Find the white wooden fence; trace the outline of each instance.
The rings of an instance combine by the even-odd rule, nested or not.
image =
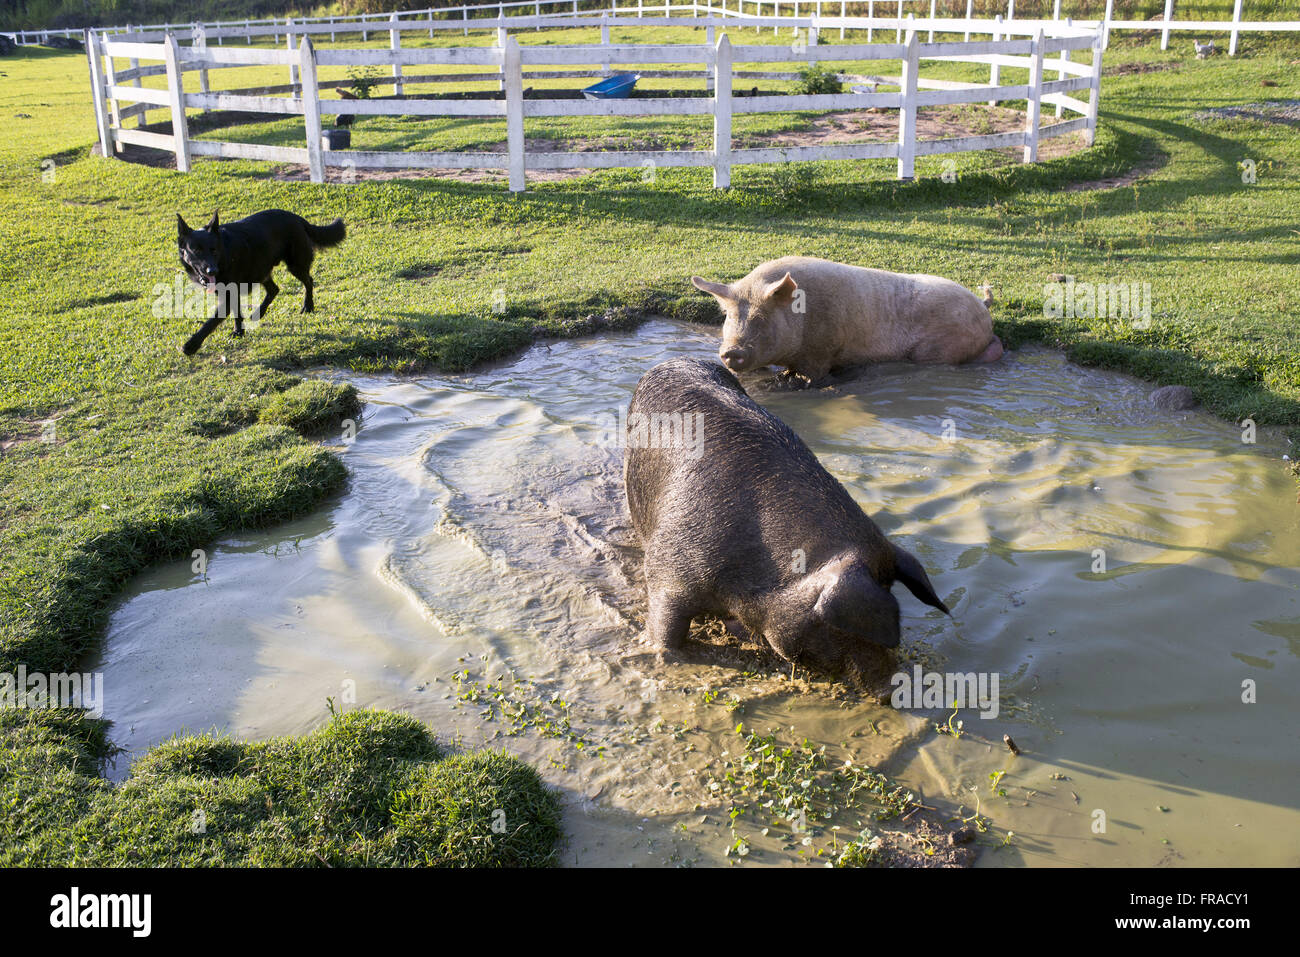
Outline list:
[[[417,29],[427,22],[431,37],[436,21],[464,21],[463,30],[483,26],[482,21],[528,12],[536,18],[608,15],[718,17],[751,20],[757,18],[810,15],[839,28],[842,39],[849,19],[874,18],[877,12],[895,12],[900,23],[908,11],[935,20],[936,0],[717,0],[653,3],[642,0],[608,0],[608,6],[576,0],[502,0],[498,2],[399,12],[400,19]],[[111,36],[139,41],[160,40],[166,32],[188,31],[200,26],[220,46],[228,39],[243,39],[250,45],[254,36],[291,37],[303,26],[327,25],[332,40],[342,33],[359,33],[364,39],[385,29],[392,14],[358,14],[298,18],[161,24],[96,28],[102,39]],[[1091,30],[1101,25],[1106,44],[1112,30],[1160,31],[1162,50],[1168,47],[1171,31],[1193,32],[1199,35],[1229,34],[1229,55],[1235,55],[1240,32],[1300,32],[1300,20],[1243,20],[1243,6],[1250,0],[1234,0],[1232,19],[1216,21],[1176,20],[1176,0],[1165,0],[1163,21],[1117,20],[1113,18],[1114,0],[1107,0],[1101,18],[1073,17],[1074,25]],[[84,29],[7,31],[19,45],[47,43],[52,36],[82,37]],[[1069,6],[1080,6],[1068,0],[1054,0],[1052,21],[1059,22],[1070,15]],[[1015,0],[1008,0],[1004,21],[1015,21]],[[973,2],[967,0],[965,20],[972,19]],[[1087,8],[1096,10],[1095,0]]]
[[[1095,135],[1100,89],[1103,30],[1082,31],[1062,24],[1059,36],[1049,36],[1041,25],[1023,37],[1024,24],[1001,24],[999,39],[920,42],[920,29],[994,31],[994,23],[969,21],[906,21],[905,39],[898,43],[818,44],[817,20],[808,20],[802,44],[734,45],[725,33],[713,40],[716,29],[736,24],[716,17],[697,20],[711,43],[647,45],[608,43],[609,27],[665,23],[651,18],[603,18],[603,44],[578,46],[520,45],[499,20],[496,46],[402,48],[395,19],[389,49],[318,49],[307,34],[287,49],[211,45],[198,34],[184,47],[173,33],[154,43],[85,34],[102,155],[110,158],[125,144],[174,152],[178,171],[188,171],[194,156],[214,156],[305,164],[313,182],[323,182],[328,168],[491,168],[507,170],[510,191],[523,191],[528,170],[711,166],[715,187],[728,187],[733,165],[821,160],[896,159],[898,178],[912,179],[916,157],[1006,147],[1022,148],[1023,162],[1034,162],[1042,139],[1082,130],[1090,146]],[[715,120],[712,150],[529,152],[524,135],[524,120],[531,117],[709,115]],[[506,152],[328,150],[322,144],[323,116],[343,115],[466,116],[506,119]],[[733,114],[866,109],[897,109],[899,133],[895,142],[735,149],[730,132]],[[674,70],[658,76],[705,77],[710,94],[697,97],[638,97],[619,100],[523,99],[524,79],[601,75],[619,67],[667,65],[703,66],[703,71]],[[872,92],[732,97],[733,80],[758,76],[789,78],[797,74],[737,71],[733,64],[899,61],[902,69],[897,77],[873,77]],[[424,83],[496,79],[502,96],[490,99],[322,99],[319,66],[390,66],[394,89]],[[185,109],[303,115],[306,145],[291,147],[190,138]],[[1027,106],[1022,130],[934,140],[917,140],[917,109],[945,104],[1023,100]],[[291,72],[286,96],[267,95],[268,89],[211,91],[208,71],[253,65],[280,66]],[[990,82],[970,83],[919,77],[921,61],[957,61],[987,65]],[[124,127],[125,120],[163,107],[171,111],[171,133]],[[429,66],[484,67],[488,72],[424,76],[402,75],[403,68]],[[1043,103],[1077,115],[1045,127],[1040,120]],[[1027,69],[1028,82],[1003,84],[999,76],[1002,68]],[[140,86],[141,78],[165,75],[166,89]],[[198,74],[198,91],[186,92],[185,74]],[[328,24],[302,25],[304,34],[328,32]],[[1070,59],[1076,50],[1092,51],[1087,63]],[[532,26],[525,19],[511,18],[509,27]],[[126,59],[130,66],[120,71],[114,63]]]

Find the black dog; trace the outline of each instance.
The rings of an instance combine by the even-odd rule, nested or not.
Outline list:
[[[263,316],[280,289],[272,279],[272,270],[283,261],[293,276],[303,283],[305,290],[303,313],[314,311],[313,286],[310,270],[316,248],[335,246],[345,238],[345,224],[340,218],[325,226],[315,226],[293,213],[271,208],[225,226],[220,225],[216,212],[204,230],[192,230],[178,213],[178,244],[181,263],[193,282],[217,293],[216,312],[181,348],[185,355],[195,355],[204,341],[229,314],[235,323],[234,336],[243,336],[243,317],[240,311],[240,291],[258,282],[264,287],[265,297],[252,318]]]

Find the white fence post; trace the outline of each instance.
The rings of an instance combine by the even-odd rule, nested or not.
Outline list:
[[[1000,65],[996,61],[991,65],[990,72],[990,86],[995,87],[1000,86]],[[1002,40],[1001,32],[1001,28],[1003,21],[1002,15],[1000,14],[995,16],[995,23],[991,39],[995,42]],[[995,98],[988,101],[988,106],[996,106],[998,100]]]
[[[246,33],[246,44],[251,45],[252,41],[252,37],[251,33]],[[246,32],[251,26],[251,20],[246,18],[245,23]]]
[[[714,90],[713,103],[714,111],[713,188],[729,188],[731,181],[732,112],[732,53],[728,36],[724,32],[717,42],[714,53]]]
[[[182,173],[190,171],[190,159],[188,129],[184,101],[183,75],[179,67],[179,49],[174,35],[168,30],[164,43],[166,68],[177,171]]]
[[[931,21],[928,37],[928,42],[933,43],[934,41],[934,35],[933,22],[936,16],[936,0],[931,0],[929,16]]]
[[[969,22],[972,18],[973,12],[973,0],[967,0],[966,7],[966,20],[968,21],[966,25],[967,28],[964,34],[964,42],[969,42],[971,33],[969,29]]]
[[[525,149],[521,57],[517,39],[509,37],[502,52],[503,70],[505,74],[505,89],[508,165],[508,187],[511,192],[522,192],[525,188]]]
[[[602,13],[600,30],[602,51],[601,64],[601,69],[602,75],[609,75],[611,72],[611,62],[609,50],[610,42],[610,35],[608,22],[606,14]]]
[[[1106,5],[1103,23],[1103,49],[1108,48],[1111,25],[1113,14],[1113,8],[1114,0],[1106,0]]]
[[[1161,43],[1161,51],[1167,50],[1170,30],[1169,25],[1173,16],[1174,0],[1165,0],[1164,14]]]
[[[1067,76],[1067,72],[1065,64],[1069,63],[1071,59],[1070,51],[1066,49],[1062,49],[1059,57],[1061,65],[1058,70],[1058,80],[1064,80]],[[1062,100],[1058,98],[1056,102],[1055,111],[1055,117],[1059,119],[1063,114],[1063,105]],[[1066,18],[1066,25],[1067,29],[1072,29],[1072,18]],[[1060,93],[1057,97],[1064,97],[1065,93]]]
[[[143,109],[136,115],[136,128],[146,125],[146,120],[147,112]],[[129,70],[138,71],[141,64],[138,59],[133,58],[128,61]],[[138,75],[133,78],[131,86],[138,88],[142,86],[142,79]],[[144,106],[148,104],[140,104]]]
[[[706,92],[714,90],[716,45],[715,34],[715,28],[711,23],[706,29],[706,38],[705,87]]]
[[[114,57],[106,56],[102,59],[107,103],[110,115],[110,125],[113,130],[122,129],[122,123],[119,104],[117,98],[112,95],[112,88],[117,85],[114,66]]]
[[[289,83],[292,88],[291,95],[298,96],[300,92],[297,64],[291,60],[289,66]],[[296,46],[294,42],[294,35],[292,32],[292,18],[286,18],[286,43],[287,49],[291,54],[296,52]]]
[[[841,24],[839,30],[839,37],[842,41],[845,37],[845,29],[843,22],[846,16],[846,0],[841,0],[841,7],[840,12]]]
[[[1237,28],[1241,18],[1242,0],[1235,0],[1232,19],[1233,27],[1230,34],[1229,51],[1229,56],[1235,56],[1238,38],[1238,30]]]
[[[919,43],[914,30],[909,30],[906,43],[906,50],[901,62],[899,127],[897,173],[898,179],[911,181],[914,177],[916,134],[919,53]]]
[[[903,0],[898,0],[897,11],[897,16],[896,43],[902,43]]]
[[[398,25],[398,15],[394,12],[390,18],[390,50],[398,53],[401,49],[401,40],[400,29]],[[402,96],[404,88],[402,78],[402,66],[395,61],[392,68],[394,96]]]
[[[1103,51],[1105,47],[1105,28],[1103,23],[1098,28],[1093,44],[1091,73],[1089,85],[1089,96],[1087,118],[1087,125],[1085,133],[1085,146],[1091,147],[1095,142],[1099,108],[1100,88],[1102,71]]]
[[[1026,139],[1023,154],[1023,161],[1027,163],[1037,162],[1039,125],[1040,123],[1044,50],[1044,32],[1040,27],[1034,39],[1031,59],[1029,85],[1029,97],[1027,102]]]
[[[1008,0],[1008,9],[1006,19],[1008,21],[1014,20],[1015,10],[1015,0]]]
[[[191,43],[191,48],[200,51],[206,51],[207,45],[206,27],[202,23],[194,25]],[[199,71],[200,93],[210,93],[209,76],[207,67],[201,67]]]
[[[302,84],[302,96],[310,176],[312,182],[317,183],[325,182],[322,146],[322,124],[315,52],[309,36],[303,35],[300,47],[300,73]]]
[[[92,30],[86,30],[84,43],[88,56],[91,84],[102,155],[112,159],[115,155],[114,135],[107,103],[108,92],[105,86],[99,36]]]
[[[508,40],[508,32],[503,19],[499,19],[497,27],[497,46],[503,50],[506,48]],[[499,92],[505,93],[506,88],[506,70],[504,57],[503,56],[499,78]]]

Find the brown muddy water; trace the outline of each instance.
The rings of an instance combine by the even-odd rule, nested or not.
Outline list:
[[[1298,865],[1297,728],[1300,724],[1300,510],[1277,443],[1243,444],[1239,427],[1200,413],[1160,413],[1144,403],[1150,384],[1072,365],[1050,350],[1022,350],[989,367],[883,367],[833,389],[782,393],[747,380],[756,398],[791,425],[888,533],[919,556],[953,614],[950,620],[896,588],[904,616],[899,669],[998,675],[998,717],[961,710],[962,736],[936,733],[950,709],[900,711],[740,654],[660,665],[639,640],[644,604],[621,491],[621,449],[609,446],[607,427],[650,365],[674,355],[712,356],[715,332],[657,320],[634,333],[539,345],[516,360],[466,377],[353,379],[368,402],[357,438],[339,449],[353,476],[348,491],[317,514],[275,530],[214,543],[203,577],[185,560],[139,577],[113,616],[103,656],[106,713],[126,754],[111,771],[120,779],[137,753],[181,730],[257,738],[307,732],[328,720],[327,703],[408,711],[459,745],[504,747],[536,765],[564,797],[567,864],[782,864],[815,861],[872,822],[859,813],[807,840],[728,820],[727,762],[740,758],[737,728],[808,740],[841,759],[877,765],[946,817],[980,818],[978,865]],[[1001,742],[1007,733],[1023,752],[1014,757]],[[1255,703],[1243,702],[1243,683],[1253,683]],[[726,854],[741,839],[749,855]]]

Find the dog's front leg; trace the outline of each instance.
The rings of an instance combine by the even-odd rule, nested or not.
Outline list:
[[[218,296],[214,315],[203,324],[184,344],[181,349],[184,355],[193,356],[200,348],[205,340],[220,324],[226,317],[226,310],[222,297]]]

